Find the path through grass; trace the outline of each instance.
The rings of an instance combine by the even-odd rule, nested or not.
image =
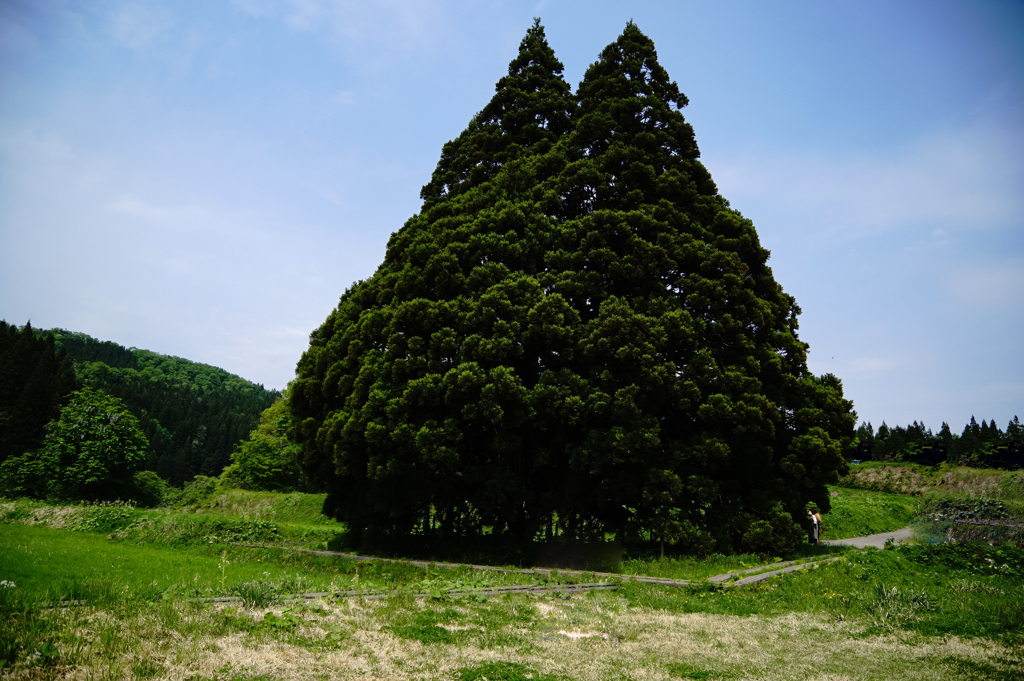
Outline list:
[[[825,532],[821,538],[830,540],[864,536],[900,529],[910,524],[920,507],[921,502],[919,497],[830,486],[831,511],[823,516],[823,525]]]

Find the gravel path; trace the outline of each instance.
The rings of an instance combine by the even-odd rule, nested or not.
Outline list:
[[[891,538],[895,542],[899,542],[910,538],[911,531],[909,526],[898,530],[860,537],[837,540],[822,540],[820,544],[840,546],[838,545],[852,546],[858,548],[874,547],[879,549],[883,548],[887,540]]]

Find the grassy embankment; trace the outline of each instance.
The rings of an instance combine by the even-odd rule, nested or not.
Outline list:
[[[883,492],[912,495],[944,494],[956,496],[987,498],[1012,503],[1024,503],[1024,471],[1007,471],[988,469],[977,469],[946,464],[932,467],[909,463],[867,462],[850,468],[852,473],[839,481],[839,486]]]
[[[919,498],[906,495],[830,486],[830,500],[832,507],[829,513],[823,515],[824,539],[842,539],[892,531],[907,526],[920,511],[921,503]]]

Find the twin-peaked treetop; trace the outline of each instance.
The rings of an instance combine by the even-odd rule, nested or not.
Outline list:
[[[446,149],[423,195],[424,208],[393,236],[378,272],[347,291],[300,361],[290,403],[296,422],[290,434],[304,445],[304,467],[330,490],[325,509],[359,531],[453,535],[503,531],[528,540],[539,532],[581,538],[612,532],[628,539],[661,537],[692,551],[737,548],[783,551],[799,540],[798,519],[808,498],[827,508],[826,484],[841,468],[856,420],[836,378],[808,374],[805,345],[797,339],[796,304],[775,281],[752,224],[727,205],[700,161],[692,129],[679,110],[687,101],[658,62],[653,43],[632,23],[589,69],[574,99],[560,74],[562,69],[535,22],[490,103]]]

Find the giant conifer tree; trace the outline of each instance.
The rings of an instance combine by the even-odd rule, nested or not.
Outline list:
[[[571,537],[601,536],[608,531],[679,541],[698,551],[714,545],[782,551],[800,538],[792,520],[810,498],[827,509],[826,483],[843,467],[842,451],[852,441],[855,419],[835,377],[811,377],[806,368],[806,346],[796,338],[798,306],[775,281],[753,226],[721,197],[699,157],[692,129],[679,110],[687,101],[658,62],[653,43],[631,23],[588,70],[574,103],[539,24],[530,29],[492,101],[446,149],[423,195],[424,209],[393,236],[384,262],[374,276],[347,291],[299,363],[291,406],[307,469],[320,475],[331,491],[326,509],[353,525],[400,533],[416,531],[472,532],[487,524],[528,538],[554,518]]]

